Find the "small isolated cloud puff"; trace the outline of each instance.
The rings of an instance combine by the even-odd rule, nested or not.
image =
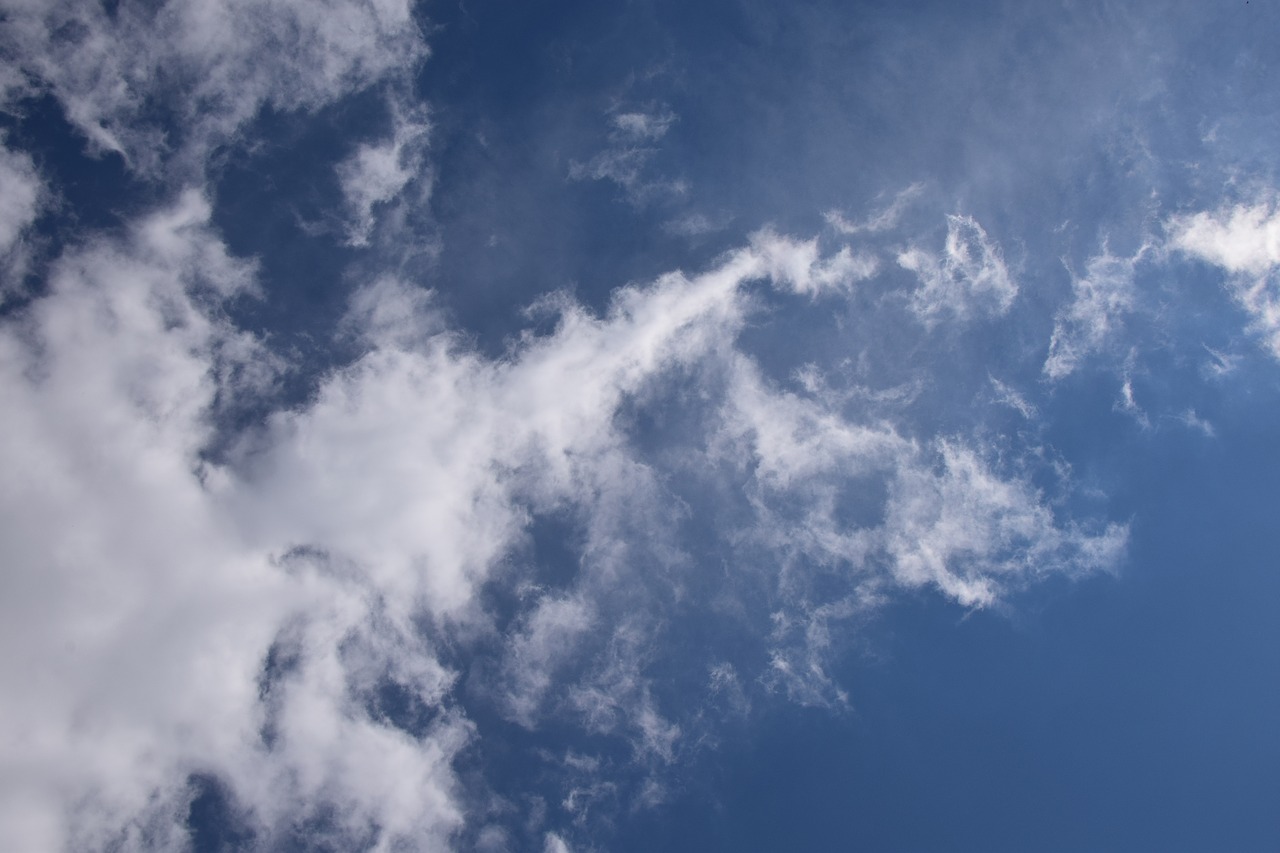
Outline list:
[[[927,327],[933,327],[945,314],[963,322],[979,317],[995,317],[1007,313],[1019,290],[1009,273],[999,250],[976,220],[968,216],[950,214],[947,218],[948,231],[942,255],[937,255],[918,248],[913,248],[900,253],[897,259],[900,266],[915,273],[920,278],[920,285],[912,295],[911,309]]]
[[[1073,297],[1071,302],[1058,311],[1043,372],[1051,380],[1058,380],[1072,373],[1085,358],[1102,350],[1111,342],[1127,315],[1135,306],[1134,269],[1149,247],[1144,246],[1132,257],[1115,257],[1107,251],[1088,260],[1085,277],[1073,276]]]
[[[1250,328],[1262,337],[1274,357],[1280,359],[1280,288],[1275,273],[1280,264],[1280,210],[1273,192],[1252,203],[1223,206],[1216,211],[1174,217],[1166,223],[1170,247],[1219,267],[1229,274],[1229,290],[1251,319]]]

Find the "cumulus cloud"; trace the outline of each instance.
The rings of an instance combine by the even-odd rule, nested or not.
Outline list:
[[[48,92],[58,99],[67,117],[98,152],[119,152],[134,169],[154,177],[173,167],[183,179],[202,170],[213,147],[227,142],[265,106],[284,111],[313,109],[413,67],[427,53],[408,0],[255,3],[250,0],[155,4],[123,2],[108,9],[104,4],[37,0],[17,0],[7,4],[5,19],[0,26],[0,44],[33,83],[10,93]]]
[[[919,276],[920,285],[912,295],[911,308],[925,325],[931,328],[947,315],[961,322],[982,317],[1001,316],[1009,310],[1018,292],[1017,283],[1011,278],[999,249],[976,220],[968,216],[950,214],[947,218],[948,229],[943,252],[936,254],[917,247],[899,253],[897,260],[900,266]]]
[[[264,847],[328,808],[336,808],[335,840],[374,835],[429,848],[441,844],[460,819],[449,761],[470,737],[467,724],[443,711],[422,741],[386,723],[367,706],[378,685],[392,682],[435,709],[452,678],[412,634],[384,617],[380,594],[358,573],[316,551],[256,548],[228,505],[237,501],[232,473],[202,458],[222,396],[261,393],[273,359],[209,307],[253,288],[253,269],[229,256],[207,226],[208,204],[192,192],[175,205],[137,222],[126,239],[92,241],[60,257],[49,276],[49,292],[0,328],[5,429],[0,453],[8,473],[0,497],[4,547],[3,746],[4,821],[10,842],[21,849],[181,847],[193,776],[205,773],[226,781]]]
[[[1219,267],[1230,275],[1229,288],[1239,304],[1250,316],[1252,330],[1262,337],[1273,356],[1280,358],[1280,287],[1276,279],[1276,270],[1280,263],[1280,210],[1272,194],[1252,202],[1223,206],[1217,210],[1173,217],[1166,224],[1171,248]]]

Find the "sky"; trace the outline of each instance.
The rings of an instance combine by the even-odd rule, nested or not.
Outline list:
[[[0,835],[20,851],[1262,851],[1280,848],[1280,525],[1280,154],[1280,12],[1272,2],[1022,3],[496,0],[0,0]]]

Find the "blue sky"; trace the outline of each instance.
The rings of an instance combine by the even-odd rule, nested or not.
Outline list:
[[[1280,843],[1280,578],[1273,518],[1280,494],[1280,190],[1276,154],[1280,13],[1269,2],[1141,4],[635,2],[624,4],[311,0],[112,3],[3,0],[0,22],[0,296],[0,827],[17,850],[870,850],[1274,850]]]

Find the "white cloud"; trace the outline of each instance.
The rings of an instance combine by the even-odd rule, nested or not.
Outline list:
[[[45,189],[41,179],[30,156],[26,153],[12,150],[5,145],[0,145],[0,256],[9,256],[18,244],[24,232],[34,221],[39,212]],[[0,143],[5,142],[0,136]]]
[[[726,227],[731,218],[723,215],[711,216],[704,213],[692,212],[677,217],[664,223],[662,227],[666,233],[674,235],[695,238],[720,231]]]
[[[876,234],[891,230],[897,227],[903,215],[912,203],[923,194],[924,187],[923,183],[913,183],[895,195],[891,204],[862,221],[850,220],[838,211],[829,211],[825,216],[827,222],[837,232],[848,235],[865,234]]]
[[[1021,584],[1050,571],[1078,572],[1110,567],[1118,561],[1127,541],[1127,528],[1114,524],[1097,534],[1089,534],[1072,524],[1060,525],[1041,495],[1023,478],[999,478],[975,449],[951,440],[939,440],[933,448],[940,460],[940,469],[921,463],[899,469],[891,484],[885,525],[887,549],[894,578],[909,587],[932,583],[965,606],[984,606],[996,601],[1007,583]]]
[[[332,805],[339,833],[376,831],[382,848],[443,849],[466,818],[452,761],[480,732],[453,705],[454,676],[418,628],[425,618],[465,651],[488,656],[474,677],[512,720],[538,727],[551,715],[630,743],[637,766],[661,768],[697,748],[698,715],[666,701],[652,666],[666,660],[670,612],[708,607],[685,574],[701,568],[680,550],[679,519],[716,510],[679,490],[670,461],[631,442],[619,412],[657,399],[680,376],[718,376],[701,388],[700,423],[681,440],[680,464],[706,477],[728,476],[749,514],[743,529],[716,533],[776,605],[761,626],[743,600],[744,629],[772,638],[764,670],[742,676],[722,666],[706,688],[745,709],[754,682],[814,704],[840,704],[843,691],[825,671],[846,626],[896,586],[932,585],[966,606],[980,606],[1044,571],[1081,572],[1113,561],[1125,540],[1122,527],[1094,534],[1056,516],[1024,476],[1000,474],[974,441],[909,439],[887,413],[873,419],[812,382],[804,394],[778,390],[737,346],[755,281],[805,295],[843,286],[862,270],[847,251],[820,257],[815,244],[763,234],[697,276],[677,272],[618,290],[603,316],[564,300],[554,332],[523,339],[501,360],[481,356],[446,328],[426,291],[385,276],[356,293],[343,330],[364,343],[364,355],[324,379],[312,399],[242,438],[225,465],[204,458],[223,400],[269,388],[272,362],[259,343],[222,319],[218,302],[253,290],[253,267],[230,256],[208,225],[208,202],[195,192],[133,226],[127,239],[90,241],[56,261],[48,294],[0,326],[0,461],[8,473],[0,490],[3,628],[0,679],[5,820],[25,849],[137,844],[144,824],[180,847],[192,772],[223,779],[265,845]],[[494,638],[477,590],[519,574],[509,566],[535,513],[570,510],[586,532],[576,574],[557,591],[526,587],[507,635]],[[409,733],[378,709],[379,690],[391,683],[429,712],[430,722]],[[600,780],[565,796],[577,815],[619,788]],[[695,668],[724,663],[723,650],[709,647]],[[658,801],[662,785],[650,778],[638,800]],[[732,584],[717,596],[750,595]]]
[[[768,275],[776,283],[796,293],[815,297],[829,291],[848,291],[855,282],[869,278],[878,270],[878,261],[874,256],[854,254],[846,245],[833,255],[823,258],[819,257],[818,240],[798,241],[782,237],[766,229],[751,236],[751,246],[763,255]]]
[[[57,0],[14,0],[7,5],[0,41],[22,70],[32,76],[38,89],[50,91],[61,103],[69,120],[101,151],[120,152],[135,169],[155,176],[167,162],[184,179],[203,170],[212,147],[226,142],[265,105],[284,111],[314,109],[388,77],[405,73],[427,54],[408,0],[281,2],[265,4],[251,0],[212,0],[196,3],[120,3],[110,13],[102,4]]]
[[[1176,418],[1190,429],[1196,430],[1208,438],[1212,438],[1216,435],[1216,431],[1211,422],[1207,421],[1199,416],[1193,408],[1189,408]]]
[[[22,279],[29,266],[31,251],[31,227],[49,202],[48,191],[30,156],[24,152],[11,150],[6,144],[7,140],[0,133],[0,306],[22,289]]]
[[[555,833],[547,833],[544,840],[544,853],[571,853],[571,849],[561,836]]]
[[[347,228],[347,242],[354,246],[368,246],[380,215],[395,209],[396,203],[411,184],[417,184],[419,191],[406,202],[417,207],[425,204],[430,190],[430,177],[426,170],[425,160],[430,126],[423,111],[407,107],[392,99],[393,128],[391,137],[375,144],[362,144],[348,158],[338,165],[337,171],[350,216]]]
[[[540,705],[552,682],[557,666],[577,645],[585,631],[591,627],[592,615],[589,604],[579,598],[545,597],[526,618],[524,627],[508,640],[507,658],[504,662],[504,676],[507,710],[513,719],[531,728],[536,722]]]
[[[607,180],[619,186],[633,205],[643,205],[658,199],[667,199],[687,195],[689,184],[682,179],[659,178],[650,175],[649,164],[659,150],[654,146],[667,132],[677,117],[667,109],[655,112],[635,111],[613,113],[610,117],[611,128],[606,147],[585,162],[575,160],[570,162],[568,175],[571,180]]]
[[[615,138],[625,142],[655,141],[665,136],[670,127],[676,121],[676,116],[669,109],[651,113],[641,111],[619,112],[611,117]]]
[[[1280,209],[1272,193],[1250,204],[1225,205],[1216,211],[1173,217],[1166,223],[1170,247],[1220,267],[1230,275],[1229,288],[1237,301],[1250,317],[1252,330],[1263,338],[1273,356],[1280,359],[1280,285],[1275,276],[1280,263]]]
[[[1267,274],[1280,264],[1280,213],[1274,200],[1264,199],[1251,204],[1240,204],[1173,218],[1168,223],[1172,247],[1212,263],[1230,272],[1258,276]]]
[[[774,611],[772,665],[766,684],[782,688],[797,702],[839,706],[844,700],[824,669],[838,627],[877,607],[894,587],[931,585],[963,606],[985,606],[1047,572],[1083,573],[1113,566],[1122,558],[1128,529],[1115,524],[1097,532],[1055,517],[1050,500],[1022,474],[999,474],[981,445],[955,436],[923,444],[903,436],[888,418],[860,422],[844,415],[839,397],[819,387],[805,396],[773,390],[749,361],[737,358],[713,452],[730,464],[736,478],[748,474],[747,488],[755,513],[743,541],[777,561],[777,599],[784,603]]]
[[[1132,372],[1132,366],[1126,366],[1120,390],[1120,394],[1112,409],[1128,415],[1144,430],[1149,429],[1151,425],[1149,417],[1142,407],[1137,403],[1133,389]]]
[[[912,295],[911,308],[926,326],[932,327],[943,317],[949,315],[962,322],[981,317],[1001,316],[1009,310],[1018,292],[1018,286],[1010,276],[999,250],[976,220],[969,216],[948,215],[948,231],[942,255],[937,255],[919,248],[912,248],[900,253],[897,259],[900,266],[915,273],[920,278],[920,285]]]
[[[1015,410],[1024,418],[1028,420],[1035,420],[1039,414],[1035,406],[1027,400],[1025,396],[1007,384],[989,375],[989,380],[995,393],[997,401]]]
[[[431,847],[443,843],[460,818],[449,761],[470,736],[466,723],[445,712],[421,742],[370,716],[362,703],[381,672],[437,708],[452,678],[412,636],[379,616],[381,594],[357,574],[336,570],[322,557],[281,559],[248,541],[228,503],[237,500],[234,474],[201,458],[221,394],[257,393],[271,363],[255,342],[206,309],[210,295],[234,296],[252,287],[252,268],[228,256],[207,225],[208,204],[194,193],[134,226],[126,240],[98,240],[70,251],[53,266],[47,294],[0,327],[0,397],[5,401],[0,456],[7,473],[0,494],[3,559],[0,750],[5,757],[3,816],[8,843],[20,849],[143,847],[143,832],[163,846],[181,846],[191,772],[211,773],[227,782],[264,842],[327,803],[336,805],[343,826]],[[280,675],[265,706],[259,684],[268,650],[283,637],[295,646],[297,667]],[[279,732],[273,746],[259,734],[268,723]]]
[[[1238,368],[1241,356],[1222,352],[1211,348],[1206,345],[1202,345],[1210,357],[1210,361],[1205,364],[1202,371],[1207,377],[1219,379],[1231,374]]]
[[[1085,358],[1104,349],[1119,331],[1126,315],[1133,311],[1135,304],[1134,269],[1149,248],[1144,246],[1132,257],[1115,257],[1107,251],[1088,260],[1084,277],[1073,276],[1073,300],[1057,313],[1047,358],[1043,370],[1048,379],[1058,380],[1072,373]]]

